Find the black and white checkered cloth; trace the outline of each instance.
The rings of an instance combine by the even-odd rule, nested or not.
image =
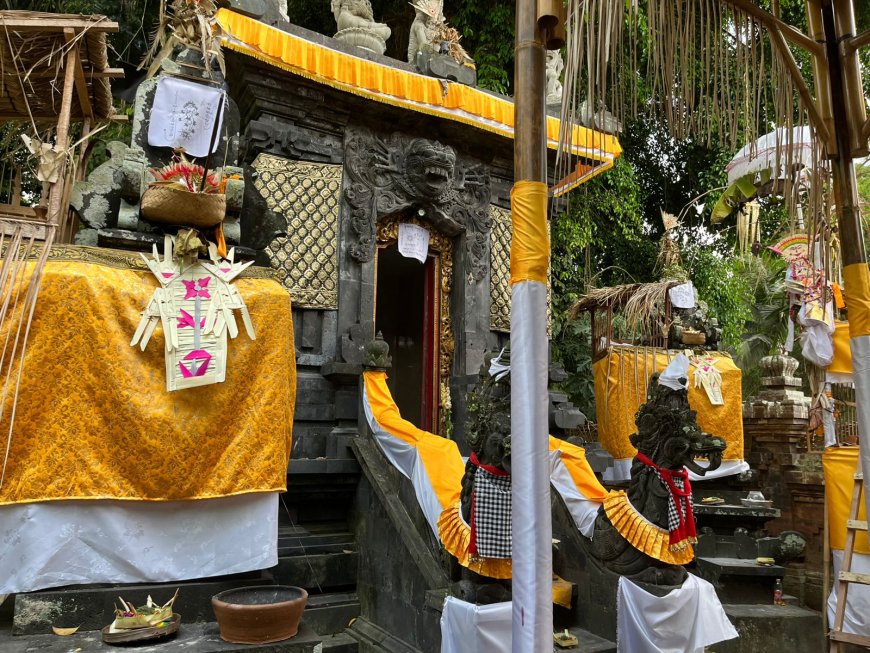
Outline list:
[[[692,497],[690,492],[687,497],[675,497],[669,490],[668,513],[668,530],[672,532],[678,528],[681,522],[681,513],[684,521],[688,514],[688,506],[691,505]],[[681,492],[684,488],[684,483],[682,479],[678,477],[673,477],[674,484]],[[666,489],[669,489],[665,480],[657,469],[651,468]],[[676,503],[678,499],[680,503],[679,509]]]
[[[512,558],[511,542],[511,476],[497,476],[481,468],[477,468],[474,481],[474,522],[477,553],[480,557],[495,558]]]

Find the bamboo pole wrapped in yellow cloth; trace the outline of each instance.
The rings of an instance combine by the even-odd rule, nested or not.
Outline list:
[[[164,339],[159,326],[146,352],[128,345],[157,282],[137,255],[87,248],[63,247],[53,251],[46,268],[28,339],[13,433],[8,443],[8,423],[0,424],[0,463],[6,458],[0,505],[69,499],[112,499],[161,501],[195,499],[284,490],[290,452],[296,381],[291,299],[284,289],[267,275],[247,274],[235,282],[249,309],[257,337],[253,342],[244,332],[229,342],[226,382],[169,393],[165,386]],[[11,363],[19,365],[20,351]],[[32,263],[22,273],[29,276]]]
[[[676,353],[650,347],[613,346],[593,366],[599,441],[616,460],[632,459],[637,452],[628,439],[630,435],[637,432],[634,420],[637,410],[645,401],[649,377],[655,372],[662,372]],[[721,377],[723,405],[713,405],[702,387],[695,387],[695,369],[690,365],[688,382],[690,407],[697,412],[698,425],[706,432],[724,439],[727,444],[723,461],[743,461],[742,382],[741,372],[727,353],[709,352]]]

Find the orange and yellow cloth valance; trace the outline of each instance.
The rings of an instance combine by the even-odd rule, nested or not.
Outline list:
[[[348,54],[285,32],[227,9],[220,9],[215,18],[222,31],[224,47],[251,56],[282,69],[332,87],[376,101],[466,124],[510,138],[514,132],[514,106],[511,101],[472,87],[423,75]],[[613,165],[613,160],[621,154],[621,147],[614,136],[576,125],[571,138],[573,154],[602,163],[594,168],[594,175]],[[548,116],[547,123],[548,147],[556,149],[560,141],[560,120]]]
[[[156,343],[143,352],[128,343],[157,282],[138,256],[94,248],[54,247],[45,270],[27,344],[16,415],[0,496],[0,505],[71,499],[108,499],[162,501],[213,498],[247,493],[284,491],[290,452],[296,381],[291,298],[275,280],[250,274],[235,283],[246,302],[258,337],[253,341],[242,334],[230,348],[225,382],[171,393],[166,391],[162,328],[155,332]],[[8,421],[0,425],[0,457],[7,449]]]

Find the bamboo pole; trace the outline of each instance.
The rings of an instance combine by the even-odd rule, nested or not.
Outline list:
[[[867,140],[862,138],[862,128],[866,118],[865,101],[857,50],[846,48],[838,49],[842,63],[844,92],[847,111],[849,142],[852,157],[861,157],[868,155]],[[856,29],[853,0],[833,0],[835,26],[838,39],[837,43],[846,42],[855,37]]]
[[[56,136],[56,149],[64,153],[68,146],[71,109],[75,83],[75,67],[77,59],[77,47],[71,47],[67,53],[65,60],[64,83],[61,102],[61,106],[57,121]],[[65,195],[64,185],[66,164],[66,159],[64,158],[58,169],[58,182],[52,184],[49,193],[49,205],[47,218],[48,224],[61,225],[62,202]],[[64,32],[73,32],[70,28]]]
[[[515,110],[515,143],[514,168],[517,197],[512,192],[512,220],[514,224],[511,261],[512,285],[511,344],[512,512],[512,649],[514,653],[538,653],[552,649],[552,538],[548,456],[546,294],[546,280],[530,277],[515,281],[514,253],[520,253],[525,248],[535,250],[534,260],[540,263],[542,239],[546,240],[546,207],[545,48],[538,25],[536,0],[516,0]],[[522,220],[520,204],[526,205],[531,196],[518,189],[527,189],[535,193],[535,208]],[[548,242],[543,256],[550,255]]]
[[[833,186],[837,207],[847,301],[856,403],[861,465],[865,485],[864,502],[869,499],[866,484],[870,478],[870,279],[857,194],[857,183],[853,159],[857,135],[851,132],[859,123],[850,96],[858,63],[855,57],[841,56],[840,42],[854,33],[854,15],[851,0],[825,0],[822,5],[822,13],[827,59],[837,150],[831,161]],[[852,30],[845,34],[839,30]]]

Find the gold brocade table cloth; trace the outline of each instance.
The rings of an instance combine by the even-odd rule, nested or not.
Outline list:
[[[637,431],[634,419],[639,406],[645,402],[647,385],[652,374],[663,371],[677,351],[671,351],[669,356],[665,350],[649,347],[612,346],[604,356],[593,364],[598,432],[599,441],[616,460],[632,459],[636,453],[628,438]],[[695,367],[690,365],[688,380],[690,407],[697,412],[697,423],[703,431],[724,439],[727,444],[722,461],[743,460],[742,374],[729,355],[718,352],[709,352],[720,374],[723,405],[713,405],[703,387],[695,387]]]
[[[290,453],[296,384],[295,355],[290,295],[275,281],[256,271],[234,282],[250,310],[256,336],[253,342],[243,333],[229,343],[226,382],[169,393],[165,387],[164,340],[159,326],[146,352],[128,344],[157,282],[138,256],[93,248],[61,247],[53,249],[45,270],[27,344],[16,415],[0,497],[0,505],[69,499],[116,499],[158,501],[214,498],[246,493],[284,490]],[[0,431],[0,457],[7,449],[9,396]]]

